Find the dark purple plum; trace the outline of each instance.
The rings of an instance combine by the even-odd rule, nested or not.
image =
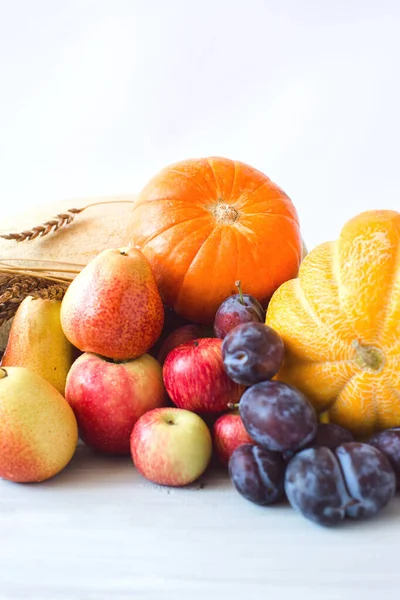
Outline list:
[[[315,437],[308,443],[306,447],[326,447],[332,450],[334,450],[340,445],[344,443],[354,441],[354,438],[350,431],[338,425],[331,423],[319,423],[317,427],[317,432]],[[283,453],[284,460],[288,461],[297,453],[294,451],[287,451]]]
[[[242,293],[240,282],[236,282],[239,292],[225,299],[217,310],[214,320],[214,332],[216,337],[223,339],[231,329],[243,323],[252,322],[256,322],[265,323],[265,311],[257,299],[250,295]]]
[[[317,429],[317,433],[312,445],[316,447],[320,447],[322,446],[330,448],[328,449],[334,450],[342,444],[354,441],[354,437],[350,431],[339,425],[332,423],[320,423]]]
[[[222,344],[222,352],[225,371],[233,381],[242,385],[249,386],[272,378],[278,371],[282,364],[284,356],[284,344],[278,333],[264,323],[250,322],[239,325],[227,333]]]
[[[245,444],[235,449],[229,460],[229,474],[233,484],[239,493],[248,500],[259,505],[269,505],[278,501],[284,495],[284,484],[285,464],[280,454],[263,449],[255,445],[249,444]]]
[[[391,428],[376,434],[372,436],[368,442],[371,445],[377,448],[387,457],[396,475],[397,489],[400,489],[400,428]]]
[[[395,476],[388,460],[379,450],[367,444],[355,442],[348,442],[340,446],[334,451],[324,446],[304,450],[295,455],[287,466],[285,477],[285,493],[292,507],[310,520],[323,525],[334,525],[348,517],[355,519],[371,517],[379,513],[388,503],[395,493]]]
[[[356,519],[373,516],[386,506],[395,493],[396,487],[396,481],[395,474],[386,456],[376,448],[368,444],[357,442],[349,442],[338,447],[335,452],[345,479],[346,485],[352,500],[346,508],[346,516]]]
[[[287,466],[285,476],[285,490],[287,498],[293,508],[309,519],[317,523],[325,525],[333,525],[345,519],[345,508],[350,499],[347,492],[338,462],[333,452],[324,446],[319,448],[309,448],[300,452],[294,456]]]
[[[318,423],[316,412],[306,397],[298,390],[284,383],[277,381],[265,381],[254,385],[246,390],[239,401],[239,411],[245,428],[255,443],[266,449],[277,452],[294,451],[306,446],[315,437]]]

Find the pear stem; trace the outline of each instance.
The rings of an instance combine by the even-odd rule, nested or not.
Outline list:
[[[245,304],[240,280],[237,280],[235,283],[236,287],[238,288],[239,298],[239,302],[243,305]]]

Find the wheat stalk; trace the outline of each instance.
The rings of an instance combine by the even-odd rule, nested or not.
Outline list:
[[[32,275],[17,273],[3,272],[0,272],[0,326],[13,317],[24,298],[30,296],[37,298],[62,300],[70,282],[68,281],[55,281],[46,277],[39,277]]]
[[[29,295],[37,298],[61,300],[70,283],[85,265],[78,263],[73,263],[50,260],[40,260],[40,267],[35,259],[23,259],[23,265],[16,265],[12,264],[14,260],[22,260],[10,258],[6,260],[0,260],[0,327],[7,321],[13,317],[22,301]]]
[[[74,220],[76,215],[91,207],[107,204],[124,203],[135,203],[135,200],[114,200],[112,201],[105,201],[93,203],[81,208],[74,208],[68,209],[64,212],[58,214],[53,218],[28,230],[0,235],[1,238],[8,240],[13,240],[17,242],[30,241],[38,237],[44,237],[50,233],[54,233],[60,229],[64,228]]]
[[[21,259],[8,258],[7,260],[0,260],[0,273],[11,274],[15,275],[17,274],[45,279],[49,281],[62,283],[69,282],[86,266],[84,264],[47,260],[39,260],[41,266],[36,266],[39,262],[34,259],[23,259],[24,265],[14,265],[11,261],[16,261],[21,262]],[[50,266],[42,266],[46,264]]]
[[[34,227],[29,230],[25,230],[21,232],[5,234],[1,235],[2,238],[8,240],[14,240],[18,242],[29,241],[38,237],[42,237],[50,233],[56,231],[72,222],[76,214],[79,214],[84,209],[78,209],[72,208],[63,213],[60,213],[53,218],[40,225]]]

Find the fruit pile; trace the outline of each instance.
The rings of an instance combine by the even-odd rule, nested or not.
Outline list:
[[[163,171],[146,186],[134,211],[136,217],[129,246],[100,252],[71,282],[62,301],[26,298],[17,309],[0,369],[0,478],[18,482],[44,481],[60,472],[71,461],[79,438],[95,452],[130,456],[138,472],[158,485],[184,486],[198,479],[215,460],[227,470],[235,489],[248,500],[263,507],[283,500],[311,521],[324,525],[373,516],[387,506],[400,484],[400,291],[397,258],[400,254],[400,215],[391,211],[370,211],[347,223],[337,243],[322,244],[302,260],[302,244],[296,212],[288,197],[264,175],[248,166],[219,158],[181,163]],[[383,289],[392,299],[381,308]]]
[[[283,365],[284,345],[280,337],[274,330],[260,322],[258,311],[252,313],[254,321],[249,321],[249,311],[243,313],[243,323],[239,323],[241,311],[245,306],[243,294],[227,300],[217,312],[215,329],[223,338],[221,349],[225,371],[234,382],[247,386],[238,403],[239,413],[244,429],[250,438],[247,442],[240,441],[231,453],[228,464],[230,477],[236,489],[247,499],[259,505],[270,505],[286,497],[292,507],[309,519],[323,525],[333,525],[348,517],[355,519],[373,516],[386,506],[396,492],[396,476],[400,467],[400,429],[386,430],[376,435],[367,443],[356,442],[350,431],[336,424],[319,422],[317,413],[303,393],[286,383],[272,379]],[[224,328],[220,323],[221,314],[228,312],[227,307],[232,307],[235,315]],[[245,303],[254,304],[255,299],[247,298]],[[233,308],[236,301],[239,310]]]

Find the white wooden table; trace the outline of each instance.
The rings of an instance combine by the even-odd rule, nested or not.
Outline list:
[[[0,599],[59,600],[166,599],[181,600],[245,600],[377,600],[394,600],[400,598],[400,499],[396,498],[382,516],[372,521],[326,530],[306,521],[285,505],[272,508],[260,508],[245,501],[233,490],[225,471],[214,470],[188,489],[161,488],[145,481],[135,470],[129,458],[118,459],[95,456],[81,444],[72,462],[59,476],[43,484],[19,485],[0,480]]]

